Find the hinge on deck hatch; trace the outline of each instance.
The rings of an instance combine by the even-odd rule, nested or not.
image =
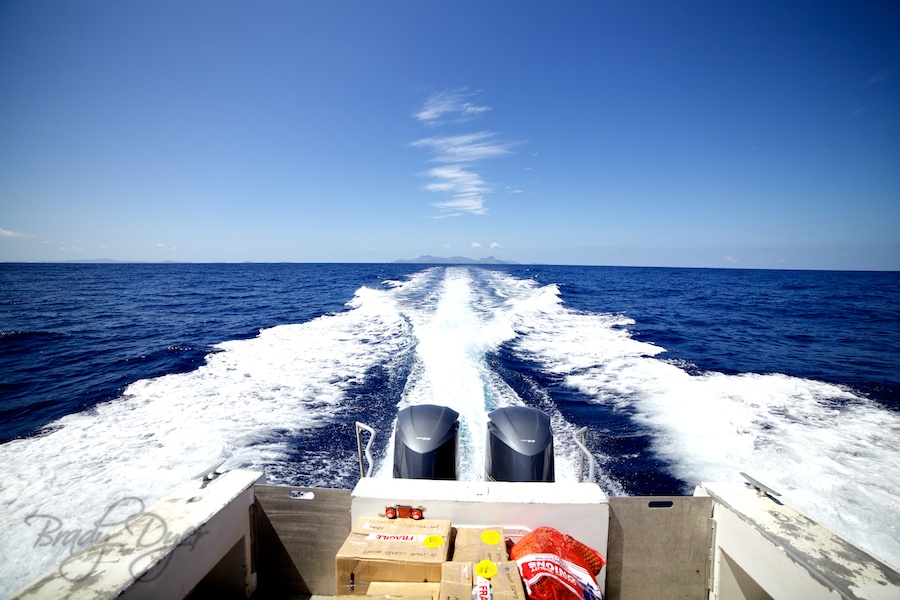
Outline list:
[[[717,524],[714,518],[710,517],[709,520],[708,543],[707,572],[707,587],[708,597],[712,594],[714,582],[715,570],[715,552],[716,544]]]
[[[256,503],[254,502],[249,508],[250,562],[250,570],[251,576],[257,572],[258,544],[258,533],[257,529],[258,519],[258,512]]]

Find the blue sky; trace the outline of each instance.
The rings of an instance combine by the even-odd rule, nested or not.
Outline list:
[[[900,5],[893,2],[466,2],[308,1],[268,2],[0,1],[0,261],[39,261],[89,259],[207,261],[379,262],[422,255],[495,257],[527,263],[720,267],[900,270]]]

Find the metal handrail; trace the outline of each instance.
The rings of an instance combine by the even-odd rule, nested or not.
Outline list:
[[[360,472],[361,477],[371,477],[374,463],[371,452],[371,447],[376,434],[375,429],[358,421],[356,423],[356,433],[357,441]],[[370,433],[370,437],[364,451],[362,447],[361,434],[362,429]],[[364,461],[364,456],[368,463],[368,469],[365,468]]]
[[[578,472],[578,479],[579,483],[583,482],[583,478],[585,457],[587,457],[589,467],[588,478],[590,482],[594,482],[594,466],[595,460],[593,456],[586,446],[588,426],[586,426],[574,432],[573,433],[573,439],[581,452],[580,464]],[[580,434],[581,439],[578,438]]]

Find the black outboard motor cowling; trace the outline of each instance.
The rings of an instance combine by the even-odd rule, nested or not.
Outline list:
[[[393,477],[398,478],[456,480],[458,468],[458,432],[459,428],[458,413],[450,408],[433,405],[416,405],[399,410],[395,438]]]
[[[493,481],[534,482],[553,482],[555,478],[552,434],[549,416],[537,409],[523,406],[500,408],[490,413],[487,433],[486,478]]]

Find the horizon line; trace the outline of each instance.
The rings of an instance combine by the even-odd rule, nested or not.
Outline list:
[[[532,266],[553,267],[601,268],[670,269],[750,271],[802,271],[860,273],[900,273],[900,270],[888,269],[862,269],[766,267],[716,266],[671,266],[649,265],[583,264],[548,263],[534,262],[522,263],[511,261],[491,263],[465,257],[450,257],[453,258],[464,258],[473,262],[448,262],[446,258],[438,262],[420,262],[416,259],[398,259],[391,261],[294,261],[290,260],[274,261],[176,261],[172,260],[150,261],[107,259],[33,260],[0,260],[0,265],[222,265],[230,264],[237,265],[272,265],[281,264],[314,265],[322,264],[335,265],[343,264],[352,265],[468,266],[481,267],[487,266],[498,267],[527,267]],[[439,260],[444,257],[431,257]]]

